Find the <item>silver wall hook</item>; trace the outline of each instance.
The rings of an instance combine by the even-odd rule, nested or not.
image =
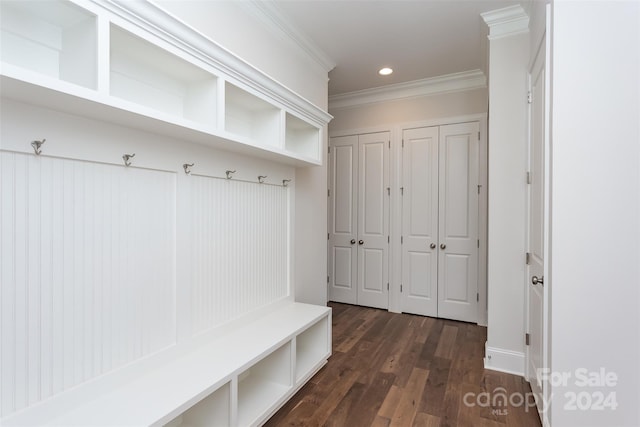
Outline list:
[[[189,175],[191,172],[190,168],[194,166],[194,163],[188,164],[189,163],[185,163],[184,165],[183,163],[183,167],[185,174]]]
[[[264,183],[264,179],[268,177],[266,176],[258,176],[258,182],[260,183]]]
[[[134,157],[135,157],[135,153],[131,154],[124,154],[122,157],[124,161],[124,165],[128,167],[129,166],[131,165],[131,161],[129,160]]]
[[[285,179],[281,182],[284,184],[281,184],[285,187],[287,187],[289,182],[291,182],[291,180],[289,179]]]
[[[32,146],[36,155],[40,155],[42,152],[40,147],[45,143],[46,139],[43,138],[41,141],[37,140],[32,141],[30,145]]]
[[[226,170],[226,179],[231,179],[233,174],[236,173],[236,170]]]

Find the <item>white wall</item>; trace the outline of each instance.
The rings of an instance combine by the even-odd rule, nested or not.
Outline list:
[[[529,38],[527,32],[490,40],[489,123],[488,187],[489,191],[488,214],[488,328],[485,361],[485,367],[523,375],[524,370],[524,329],[525,251],[526,139],[526,110],[527,64],[529,57]]]
[[[156,3],[250,64],[299,94],[322,109],[327,109],[328,72],[302,52],[293,42],[263,23],[251,2],[227,1],[175,1],[161,0]],[[326,194],[327,168],[326,159],[322,166],[295,170],[296,184],[294,274],[296,301],[325,305],[327,300],[326,287],[326,259],[327,201]],[[324,130],[323,153],[326,152],[326,129]]]
[[[552,118],[551,293],[551,368],[553,372],[571,374],[566,387],[553,387],[552,426],[640,426],[640,319],[639,315],[640,261],[640,2],[585,2],[555,1],[553,5]],[[572,410],[565,407],[573,393],[583,393],[585,401],[594,397],[596,392],[615,393],[619,407],[614,410]],[[575,371],[578,367],[597,372],[601,368],[618,376],[614,387],[586,387],[576,384]]]

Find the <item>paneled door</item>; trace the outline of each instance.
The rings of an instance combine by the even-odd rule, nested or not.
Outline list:
[[[329,236],[329,297],[331,301],[350,303],[379,308],[388,308],[388,266],[389,226],[388,165],[390,136],[388,132],[366,134],[332,138],[330,158],[331,180],[329,194],[332,221]]]
[[[438,292],[438,317],[473,322],[477,321],[478,243],[478,174],[479,122],[441,126],[439,139],[439,227]]]
[[[545,383],[539,373],[548,366],[545,357],[545,350],[547,337],[545,331],[545,308],[546,290],[544,281],[547,238],[548,200],[546,186],[548,182],[547,138],[548,120],[548,106],[546,96],[546,37],[543,38],[541,47],[529,72],[529,175],[528,218],[527,275],[527,319],[526,374],[540,411],[544,408],[544,402],[549,402]]]
[[[402,311],[422,315],[437,317],[438,266],[438,158],[439,130],[438,126],[403,130],[403,152],[402,227],[403,231],[402,244]]]
[[[479,122],[465,123],[403,130],[403,166],[402,311],[471,322],[477,321],[478,247],[478,172]]]

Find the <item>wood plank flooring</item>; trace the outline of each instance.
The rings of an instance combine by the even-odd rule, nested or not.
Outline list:
[[[528,383],[521,377],[483,369],[483,347],[486,340],[486,328],[471,324],[406,314],[396,314],[381,310],[335,303],[329,303],[333,310],[333,354],[324,368],[319,372],[264,425],[270,427],[283,426],[388,427],[413,426],[436,427],[470,426],[474,427],[541,426],[533,403]]]

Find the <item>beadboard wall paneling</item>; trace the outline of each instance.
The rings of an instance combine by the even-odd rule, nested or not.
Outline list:
[[[176,173],[6,152],[0,152],[0,287],[1,329],[0,372],[2,388],[1,416],[5,416],[175,343],[175,225]]]
[[[192,175],[187,181],[190,206],[192,280],[191,295],[192,330],[194,334],[202,333],[252,310],[276,301],[289,295],[289,235],[290,189],[287,187]]]

